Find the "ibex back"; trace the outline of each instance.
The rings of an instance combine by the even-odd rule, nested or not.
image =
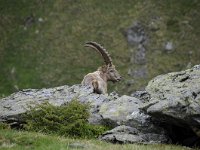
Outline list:
[[[114,83],[120,81],[122,77],[120,75],[117,70],[116,70],[114,65],[112,64],[112,60],[110,56],[106,50],[100,45],[95,42],[87,42],[85,45],[85,47],[89,47],[94,49],[98,51],[102,56],[104,60],[105,63],[106,64],[98,68],[98,70],[92,73],[87,74],[84,78],[82,82],[82,85],[87,85],[93,88],[93,92],[99,94],[106,94],[107,92],[107,83],[108,81],[112,81]]]

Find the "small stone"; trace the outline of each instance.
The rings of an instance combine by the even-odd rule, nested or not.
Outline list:
[[[76,149],[83,149],[87,147],[85,144],[80,143],[76,142],[77,143],[73,143],[69,144],[69,148]]]
[[[40,22],[43,22],[44,20],[44,19],[40,17],[41,18],[38,18],[39,23]]]
[[[38,34],[39,32],[39,30],[37,30],[36,29],[35,34]]]
[[[173,42],[167,42],[165,45],[165,50],[170,51],[174,49]]]

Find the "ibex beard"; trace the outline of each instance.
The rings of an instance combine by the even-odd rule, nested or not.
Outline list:
[[[116,67],[112,64],[112,60],[110,56],[106,50],[100,45],[95,42],[88,42],[84,45],[87,47],[90,47],[98,51],[102,56],[106,64],[98,68],[98,70],[92,73],[88,73],[84,78],[82,82],[82,85],[86,85],[91,87],[92,89],[93,87],[93,92],[99,94],[106,94],[107,92],[107,83],[108,81],[112,81],[114,83],[119,81],[123,78],[121,76],[115,68]]]

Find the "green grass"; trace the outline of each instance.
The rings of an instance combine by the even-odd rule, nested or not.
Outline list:
[[[84,140],[66,138],[53,135],[45,135],[40,133],[28,132],[11,130],[1,129],[0,132],[0,149],[3,150],[23,150],[27,149],[38,150],[70,150],[74,149],[93,150],[111,150],[115,149],[116,150],[162,150],[182,150],[187,149],[187,148],[180,146],[173,145],[155,144],[150,145],[136,144],[129,144],[121,145],[108,143],[97,140]],[[74,143],[78,143],[85,146],[82,148],[72,148],[70,145]]]
[[[109,84],[109,91],[115,90],[120,93],[126,94],[139,89],[145,85],[153,77],[162,73],[181,70],[187,68],[189,61],[191,65],[200,64],[200,56],[198,43],[200,39],[200,17],[198,12],[200,7],[200,2],[195,0],[176,0],[162,1],[151,0],[147,1],[127,0],[122,1],[120,0],[58,0],[54,1],[42,0],[0,0],[0,32],[1,36],[0,41],[0,97],[5,96],[18,90],[28,88],[33,88],[52,87],[66,84],[69,85],[80,83],[84,75],[97,69],[103,62],[100,56],[94,51],[83,47],[84,42],[91,40],[101,43],[107,48],[110,53],[117,68],[125,80],[115,85]],[[127,75],[129,68],[136,69],[141,66],[135,64],[131,64],[130,59],[131,53],[123,33],[135,20],[139,20],[144,26],[149,38],[149,42],[147,46],[147,65],[148,76],[143,79],[135,79]],[[171,53],[167,53],[163,51],[163,46],[166,41],[172,41],[175,46],[175,50]],[[159,30],[155,32],[149,31],[149,26],[152,22],[159,26]],[[129,80],[134,80],[134,84],[130,86],[126,86]],[[28,22],[27,18],[31,16],[33,21]],[[131,48],[135,51],[137,49]]]

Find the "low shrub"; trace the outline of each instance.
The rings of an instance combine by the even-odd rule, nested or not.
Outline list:
[[[44,103],[33,108],[24,115],[24,118],[26,123],[24,126],[25,129],[31,131],[43,132],[48,133],[59,134],[57,135],[68,136],[78,138],[91,138],[99,136],[101,134],[106,131],[107,127],[102,126],[92,125],[88,123],[88,119],[90,115],[89,110],[89,104],[83,104],[81,103],[77,100],[72,100],[72,101],[65,105],[59,106],[54,106],[48,103]]]
[[[0,129],[10,129],[10,125],[6,123],[0,122]]]

